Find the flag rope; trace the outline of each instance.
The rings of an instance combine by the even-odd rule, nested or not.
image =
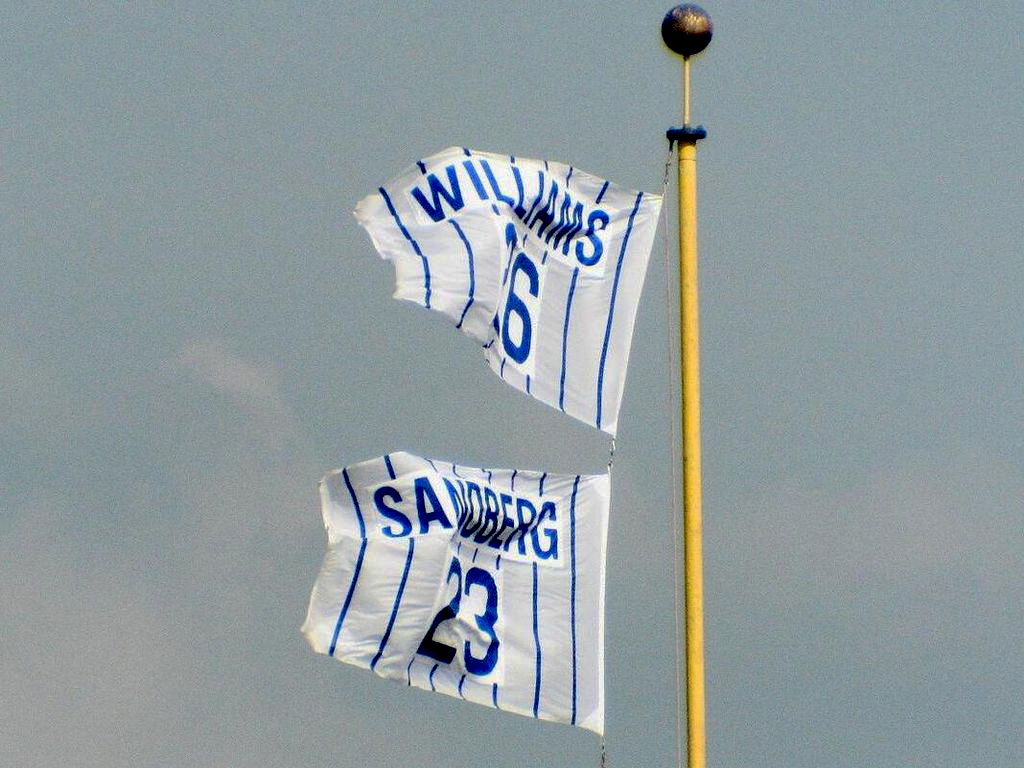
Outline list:
[[[674,587],[676,706],[676,743],[677,765],[682,765],[683,746],[685,737],[683,662],[684,657],[683,642],[684,633],[679,610],[681,591],[682,540],[680,534],[681,500],[675,490],[680,485],[679,470],[681,463],[681,437],[677,420],[672,419],[672,464],[673,490],[671,494],[674,553],[673,581]],[[673,299],[671,265],[668,240],[667,212],[663,212],[661,226],[665,252],[665,304],[667,315],[667,328],[671,330],[675,317]],[[668,344],[668,364],[671,379],[667,395],[670,412],[678,412],[676,405],[676,392],[680,391],[677,373],[680,369],[675,356],[676,346],[673,342],[673,334],[665,333]],[[664,166],[662,198],[667,197],[674,149],[670,143]],[[599,768],[607,768],[608,763],[605,736],[600,738]],[[612,436],[610,444],[608,466],[609,476],[613,466],[617,440]]]
[[[672,519],[674,550],[673,575],[674,596],[676,703],[676,765],[683,765],[684,746],[686,737],[684,668],[685,664],[684,629],[681,610],[683,549],[681,531],[682,505],[680,495],[675,491],[681,486],[680,469],[682,458],[682,440],[679,419],[671,419],[672,473]],[[680,409],[677,395],[681,396],[680,365],[677,357],[678,347],[674,342],[677,335],[671,332],[678,317],[674,287],[676,283],[672,271],[672,257],[670,253],[667,210],[663,210],[661,225],[664,246],[666,327],[667,361],[670,378],[667,396],[670,413],[678,413]],[[667,197],[673,157],[673,147],[670,143],[664,166],[663,197]]]
[[[600,745],[599,768],[606,768],[607,763],[606,746],[606,738],[603,733],[600,737]],[[616,440],[614,436],[611,439],[609,457],[607,468],[608,471],[609,485],[611,481],[611,475],[613,464],[616,445]]]

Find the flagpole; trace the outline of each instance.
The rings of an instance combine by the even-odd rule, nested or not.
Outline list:
[[[682,393],[684,593],[685,599],[687,753],[687,768],[706,768],[704,668],[701,484],[698,279],[696,174],[697,141],[707,136],[703,127],[690,126],[690,57],[706,48],[713,34],[710,16],[698,6],[684,3],[670,10],[662,22],[662,35],[667,47],[683,57],[683,126],[667,131],[668,140],[676,145],[678,157],[679,208],[680,337]]]

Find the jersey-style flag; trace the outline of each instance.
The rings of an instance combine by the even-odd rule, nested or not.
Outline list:
[[[625,189],[564,164],[451,148],[417,163],[358,204],[355,214],[382,257],[394,263],[396,274],[395,298],[412,301],[445,314],[455,326],[484,346],[490,367],[511,386],[609,433],[615,433],[635,318],[661,204],[660,196]]]
[[[407,453],[395,453],[329,473],[321,482],[321,497],[329,547],[312,593],[303,632],[314,650],[404,684],[535,718],[572,724],[603,733],[604,576],[609,490],[609,475],[559,475],[527,471],[477,469],[418,457]]]

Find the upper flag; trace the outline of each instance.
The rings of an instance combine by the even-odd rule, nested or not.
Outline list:
[[[395,298],[412,301],[447,315],[458,328],[484,346],[490,367],[509,384],[562,411],[614,435],[623,390],[633,326],[661,204],[660,196],[625,189],[561,163],[450,148],[415,164],[359,203],[354,213],[382,257],[392,261],[396,271]]]
[[[303,632],[315,650],[396,681],[511,712],[603,732],[604,575],[609,495],[609,475],[560,475],[526,471],[479,469],[434,461],[405,453],[395,453],[329,473],[321,482],[321,497],[329,547],[312,593]]]

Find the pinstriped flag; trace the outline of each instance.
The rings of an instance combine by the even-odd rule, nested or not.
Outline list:
[[[489,365],[506,383],[601,430],[615,435],[635,317],[661,204],[660,196],[625,189],[561,163],[450,148],[417,163],[359,203],[354,213],[382,257],[393,262],[396,272],[395,298],[412,301],[444,314],[462,331],[482,345]]]
[[[573,724],[602,734],[604,725],[603,656],[604,572],[609,494],[609,475],[560,475],[526,471],[470,468],[398,452],[329,473],[320,484],[328,550],[313,590],[303,632],[315,650],[398,682],[531,717]]]

